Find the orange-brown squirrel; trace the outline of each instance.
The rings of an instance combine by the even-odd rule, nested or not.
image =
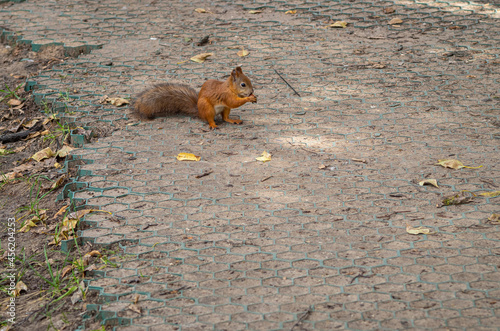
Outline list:
[[[158,84],[138,94],[133,105],[134,111],[139,117],[151,119],[160,116],[166,116],[181,113],[192,115],[198,113],[199,117],[208,122],[211,129],[216,129],[217,127],[214,120],[216,115],[222,114],[223,121],[236,124],[241,124],[242,120],[230,119],[229,116],[231,109],[239,107],[248,102],[257,102],[257,98],[253,93],[253,88],[250,79],[244,75],[240,67],[236,67],[231,73],[229,77],[226,81],[208,80],[203,84],[199,93],[192,88],[186,85],[165,83]]]

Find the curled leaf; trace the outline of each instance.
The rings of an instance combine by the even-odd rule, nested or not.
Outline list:
[[[129,101],[125,99],[118,97],[114,97],[116,98],[108,98],[106,101],[113,105],[117,106],[118,107],[123,106],[121,105],[129,104]]]
[[[200,54],[199,54],[190,58],[191,61],[199,63],[203,63],[207,58],[213,55],[213,53],[202,53]]]
[[[492,197],[492,198],[495,197],[500,196],[500,191],[491,191],[493,192],[488,192],[480,193],[481,196]]]
[[[500,214],[493,214],[495,213],[491,214],[488,218],[488,222],[489,221],[493,223],[500,223]]]
[[[394,25],[403,23],[403,20],[399,18],[395,18],[391,19],[388,23],[390,25]]]
[[[241,57],[245,57],[245,56],[249,55],[249,51],[248,51],[244,49],[240,50],[238,53],[237,51],[237,55]]]
[[[197,156],[191,153],[179,153],[177,156],[177,160],[182,161],[200,161],[201,157],[199,156]]]
[[[197,8],[194,10],[198,13],[207,13],[207,11],[205,9],[201,8]]]
[[[289,10],[284,13],[286,14],[296,14],[297,12],[297,10]]]
[[[345,27],[349,24],[347,22],[343,21],[337,21],[332,24],[328,26],[331,28],[347,28]]]
[[[461,161],[453,159],[445,159],[443,160],[438,160],[438,163],[435,165],[440,165],[446,168],[459,169],[464,168],[477,169],[482,167],[482,165],[475,167],[465,166]]]
[[[263,151],[265,152],[262,152],[261,156],[256,158],[257,162],[258,161],[264,162],[271,161],[271,154],[267,153],[269,152]]]
[[[28,289],[28,288],[24,282],[20,281],[16,284],[14,292],[14,296],[17,297],[20,295],[21,291],[27,291]]]
[[[16,99],[10,99],[7,103],[11,106],[16,106],[21,105],[22,102],[20,100]]]
[[[251,10],[247,12],[250,14],[257,14],[262,13],[262,10]]]
[[[422,186],[426,185],[426,184],[434,186],[438,188],[439,187],[436,179],[425,179],[427,180],[423,180],[419,182],[419,185]]]
[[[39,162],[44,159],[53,157],[56,154],[50,149],[52,148],[48,147],[34,154],[31,158],[32,158],[36,161]]]
[[[437,207],[465,204],[469,203],[473,201],[475,195],[472,193],[468,191],[462,191],[458,193],[444,198],[441,202]]]
[[[66,157],[69,153],[72,149],[75,149],[67,145],[64,145],[61,149],[56,152],[55,155],[58,157]]]
[[[67,266],[66,266],[62,269],[61,274],[61,278],[63,278],[74,269],[74,266],[73,265],[69,265]]]
[[[406,232],[410,234],[416,235],[421,234],[434,234],[434,233],[431,229],[422,227],[413,227],[408,224],[407,224],[406,228]]]

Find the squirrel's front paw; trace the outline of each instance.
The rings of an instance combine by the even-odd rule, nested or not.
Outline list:
[[[257,102],[257,99],[255,95],[251,94],[248,98],[250,102],[255,103]]]

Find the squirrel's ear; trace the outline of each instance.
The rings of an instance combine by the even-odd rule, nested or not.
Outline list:
[[[237,66],[235,70],[239,73],[242,73],[242,71],[241,67],[238,66],[238,68]]]
[[[231,73],[231,78],[232,76],[233,80],[236,80],[238,74],[237,74],[236,70],[233,69]]]

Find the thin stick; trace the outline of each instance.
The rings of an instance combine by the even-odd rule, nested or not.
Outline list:
[[[274,69],[274,70],[283,81],[293,90],[296,95],[300,97],[299,93],[282,77],[276,69]]]

